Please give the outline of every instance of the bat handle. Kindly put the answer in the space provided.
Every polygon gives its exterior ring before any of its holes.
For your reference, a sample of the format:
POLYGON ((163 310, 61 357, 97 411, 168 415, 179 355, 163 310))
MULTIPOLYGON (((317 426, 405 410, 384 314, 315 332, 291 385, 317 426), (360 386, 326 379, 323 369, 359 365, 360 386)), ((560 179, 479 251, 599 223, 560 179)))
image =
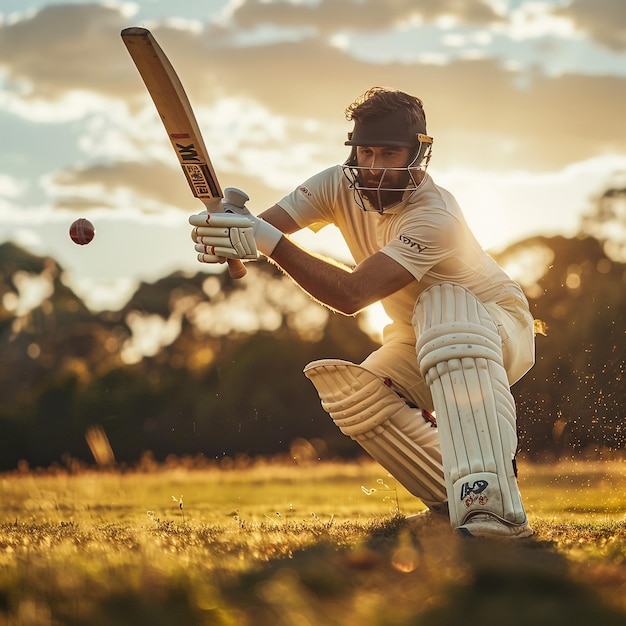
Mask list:
POLYGON ((234 279, 238 279, 243 278, 247 274, 247 270, 245 266, 241 260, 237 259, 227 259, 228 264, 228 268, 230 276, 234 279))
MULTIPOLYGON (((243 209, 246 203, 249 199, 248 195, 244 192, 236 188, 229 187, 224 190, 224 196, 227 203, 236 207, 243 209)), ((228 259, 229 271, 230 276, 234 279, 238 279, 243 277, 246 275, 247 271, 243 263, 237 259, 228 259)))

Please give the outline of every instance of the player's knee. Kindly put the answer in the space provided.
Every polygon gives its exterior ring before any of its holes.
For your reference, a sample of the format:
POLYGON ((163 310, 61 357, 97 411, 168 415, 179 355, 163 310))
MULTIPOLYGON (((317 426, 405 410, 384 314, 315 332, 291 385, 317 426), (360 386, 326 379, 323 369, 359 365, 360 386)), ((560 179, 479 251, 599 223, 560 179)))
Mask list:
POLYGON ((484 359, 502 364, 502 343, 495 324, 486 308, 474 294, 461 286, 448 283, 444 283, 430 287, 421 294, 415 305, 413 315, 413 324, 417 339, 416 348, 418 363, 423 375, 439 364, 464 359, 484 359))

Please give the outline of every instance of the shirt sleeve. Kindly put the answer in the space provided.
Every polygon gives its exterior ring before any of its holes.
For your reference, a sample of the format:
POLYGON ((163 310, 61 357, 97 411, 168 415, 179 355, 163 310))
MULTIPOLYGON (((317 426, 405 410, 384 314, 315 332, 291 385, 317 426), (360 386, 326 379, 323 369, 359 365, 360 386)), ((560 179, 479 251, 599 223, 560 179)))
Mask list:
POLYGON ((333 209, 336 203, 337 186, 336 182, 338 166, 334 166, 315 175, 304 182, 277 203, 280 207, 284 209, 301 228, 309 227, 314 230, 318 230, 328 224, 334 223, 333 209))
POLYGON ((458 222, 454 218, 441 209, 421 210, 419 217, 413 217, 400 225, 397 236, 391 239, 380 251, 385 254, 404 267, 419 281, 436 265, 457 255, 460 235, 458 222))

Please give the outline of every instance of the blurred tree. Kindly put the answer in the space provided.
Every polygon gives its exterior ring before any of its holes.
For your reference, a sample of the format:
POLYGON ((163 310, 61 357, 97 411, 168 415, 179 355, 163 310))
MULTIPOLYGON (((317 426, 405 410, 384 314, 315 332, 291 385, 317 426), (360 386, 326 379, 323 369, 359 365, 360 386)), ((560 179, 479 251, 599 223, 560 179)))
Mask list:
POLYGON ((603 244, 605 252, 610 259, 626 263, 626 172, 614 173, 611 182, 606 190, 594 200, 594 205, 581 217, 581 232, 586 235, 592 236, 603 244))
POLYGON ((523 265, 520 258, 530 253, 543 260, 544 266, 533 265, 535 273, 525 285, 534 317, 546 324, 545 336, 537 335, 537 364, 513 389, 518 401, 522 449, 532 456, 562 456, 583 451, 596 455, 603 450, 621 450, 626 442, 626 388, 623 383, 626 360, 626 318, 623 313, 626 308, 626 266, 607 258, 599 242, 591 237, 573 239, 536 237, 519 243, 507 250, 499 259, 504 265, 523 265))
MULTIPOLYGON (((330 312, 308 298, 270 263, 251 264, 246 281, 232 281, 227 274, 173 274, 152 284, 142 284, 123 310, 92 313, 60 279, 63 270, 51 259, 34 257, 7 243, 0 250, 0 469, 14 468, 21 458, 33 465, 47 465, 68 455, 93 464, 84 433, 97 426, 107 435, 118 462, 135 464, 147 450, 159 461, 171 454, 213 457, 285 453, 294 439, 323 440, 328 454, 350 456, 361 450, 338 431, 321 407, 314 388, 301 372, 307 362, 321 358, 341 358, 358 363, 378 345, 360 329, 356 320, 330 312), (34 300, 25 297, 31 286, 41 295, 34 300)), ((537 336, 537 365, 514 388, 519 408, 522 448, 536 457, 623 448, 626 399, 623 377, 625 364, 626 265, 608 258, 599 242, 590 236, 572 239, 536 237, 516 244, 497 257, 523 284, 535 317, 547 323, 547 336, 537 336)))

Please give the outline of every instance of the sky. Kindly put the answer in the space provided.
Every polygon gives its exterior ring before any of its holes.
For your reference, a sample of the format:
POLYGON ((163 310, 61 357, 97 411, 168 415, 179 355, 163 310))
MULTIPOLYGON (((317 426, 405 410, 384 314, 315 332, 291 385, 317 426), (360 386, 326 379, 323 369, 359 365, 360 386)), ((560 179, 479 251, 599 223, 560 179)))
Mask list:
MULTIPOLYGON (((93 310, 121 307, 140 281, 151 282, 176 270, 198 272, 187 216, 205 208, 189 191, 153 105, 119 36, 125 26, 149 27, 169 57, 186 88, 223 187, 234 186, 246 190, 253 214, 269 207, 314 173, 347 158, 344 142, 351 126, 343 117, 346 106, 372 85, 393 86, 422 98, 434 144, 429 174, 456 196, 483 247, 495 251, 532 235, 576 235, 582 214, 617 175, 626 171, 626 3, 622 0, 274 0, 96 1, 4 0, 0 6, 0 242, 13 241, 36 255, 52 255, 65 269, 64 279, 93 310), (93 221, 97 237, 87 246, 76 246, 67 235, 70 223, 81 216, 93 221)), ((350 260, 344 245, 331 227, 317 234, 301 233, 296 241, 319 252, 350 260)))

